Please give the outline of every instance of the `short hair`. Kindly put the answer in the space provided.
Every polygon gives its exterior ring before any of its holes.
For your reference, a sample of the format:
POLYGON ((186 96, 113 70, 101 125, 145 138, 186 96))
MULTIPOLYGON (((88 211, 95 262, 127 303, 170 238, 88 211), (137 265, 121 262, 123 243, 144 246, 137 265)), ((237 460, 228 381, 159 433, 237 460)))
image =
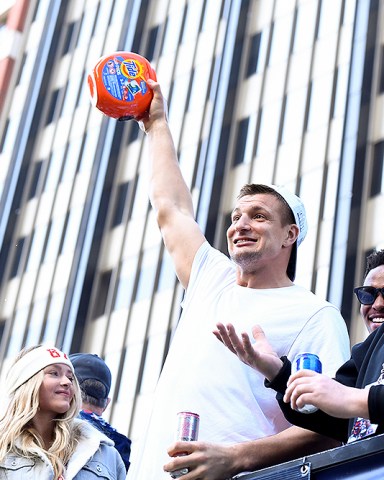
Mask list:
POLYGON ((291 208, 287 202, 276 190, 271 187, 267 185, 261 184, 245 184, 240 190, 237 198, 240 199, 245 196, 249 195, 264 194, 269 194, 277 198, 282 206, 281 217, 281 221, 283 226, 291 224, 296 224, 295 218, 291 208))
POLYGON ((96 380, 92 379, 86 379, 80 383, 81 395, 83 403, 86 403, 99 408, 106 408, 108 401, 108 393, 104 384, 96 380), (90 395, 86 392, 91 391, 96 395, 90 395))
POLYGON ((370 271, 379 266, 384 265, 384 249, 381 250, 372 252, 367 258, 366 263, 366 268, 364 276, 364 280, 366 278, 370 271))

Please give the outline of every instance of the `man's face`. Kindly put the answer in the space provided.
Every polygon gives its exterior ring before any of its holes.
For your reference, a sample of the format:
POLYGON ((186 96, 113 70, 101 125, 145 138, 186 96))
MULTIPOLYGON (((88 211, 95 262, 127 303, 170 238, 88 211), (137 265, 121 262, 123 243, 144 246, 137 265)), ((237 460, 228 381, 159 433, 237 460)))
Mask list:
POLYGON ((228 251, 231 258, 242 270, 251 272, 255 265, 274 260, 281 255, 283 245, 289 246, 291 242, 287 241, 292 235, 291 226, 282 226, 281 219, 281 214, 282 206, 278 199, 272 195, 268 194, 257 194, 255 195, 248 195, 239 199, 231 215, 231 224, 227 231, 227 235, 228 251))
MULTIPOLYGON (((360 310, 361 315, 367 328, 370 333, 381 326, 384 321, 384 301, 383 296, 379 294, 372 305, 361 305, 360 310)), ((384 265, 380 265, 369 272, 364 282, 364 286, 372 286, 378 288, 384 287, 384 265)))

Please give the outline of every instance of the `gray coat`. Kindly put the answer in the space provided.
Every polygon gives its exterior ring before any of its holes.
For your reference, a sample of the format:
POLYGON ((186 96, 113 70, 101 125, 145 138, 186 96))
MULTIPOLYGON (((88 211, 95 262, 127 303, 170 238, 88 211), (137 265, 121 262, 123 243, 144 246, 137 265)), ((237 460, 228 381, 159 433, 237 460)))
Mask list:
MULTIPOLYGON (((126 476, 126 469, 117 450, 113 447, 113 443, 110 439, 90 425, 89 423, 81 420, 74 420, 81 425, 83 436, 79 443, 68 464, 65 476, 65 480, 101 480, 105 479, 112 480, 125 480, 126 476)), ((31 458, 26 458, 10 452, 0 463, 0 479, 15 480, 55 480, 52 466, 48 459, 44 454, 31 458)))

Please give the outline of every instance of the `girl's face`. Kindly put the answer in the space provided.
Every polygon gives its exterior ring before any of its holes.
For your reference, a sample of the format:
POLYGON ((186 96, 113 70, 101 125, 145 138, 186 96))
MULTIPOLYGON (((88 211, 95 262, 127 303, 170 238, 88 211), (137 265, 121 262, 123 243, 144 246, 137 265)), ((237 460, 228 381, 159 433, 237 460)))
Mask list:
POLYGON ((39 391, 39 408, 41 413, 51 413, 54 418, 58 414, 63 414, 69 410, 71 401, 74 395, 74 390, 73 383, 74 375, 70 367, 64 364, 52 364, 43 369, 44 378, 39 391))

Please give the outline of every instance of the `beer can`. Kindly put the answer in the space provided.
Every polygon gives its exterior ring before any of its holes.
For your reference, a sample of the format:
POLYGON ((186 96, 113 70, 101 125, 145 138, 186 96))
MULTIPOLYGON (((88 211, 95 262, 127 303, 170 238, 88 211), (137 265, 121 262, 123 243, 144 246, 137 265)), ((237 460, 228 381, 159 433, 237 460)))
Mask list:
MULTIPOLYGON (((312 370, 318 373, 322 373, 322 364, 318 356, 314 354, 308 353, 303 353, 301 354, 297 354, 294 359, 292 365, 292 374, 304 369, 312 370)), ((307 414, 312 413, 318 410, 318 408, 312 405, 308 404, 301 408, 296 410, 300 411, 299 412, 307 414)))
MULTIPOLYGON (((198 438, 199 424, 200 418, 198 414, 190 412, 185 411, 177 413, 177 418, 176 441, 196 441, 198 438)), ((187 474, 189 470, 185 468, 171 472, 170 473, 171 477, 175 479, 187 474)), ((178 456, 186 455, 181 453, 178 456)))

